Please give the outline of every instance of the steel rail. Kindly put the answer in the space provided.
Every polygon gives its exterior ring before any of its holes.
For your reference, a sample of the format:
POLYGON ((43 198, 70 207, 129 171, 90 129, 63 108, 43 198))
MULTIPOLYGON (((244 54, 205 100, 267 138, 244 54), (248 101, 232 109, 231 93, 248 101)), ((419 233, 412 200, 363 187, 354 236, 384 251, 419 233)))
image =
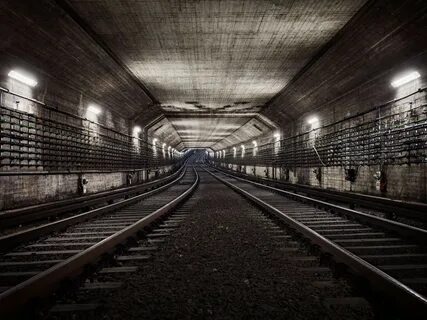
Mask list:
POLYGON ((383 218, 344 207, 324 201, 280 189, 256 182, 239 177, 219 170, 221 172, 225 175, 244 182, 249 183, 264 189, 278 193, 289 198, 314 205, 346 216, 359 221, 397 233, 407 238, 415 240, 424 246, 427 242, 427 230, 419 228, 402 223, 383 218))
POLYGON ((82 222, 95 217, 124 207, 139 201, 152 195, 160 192, 179 182, 185 176, 185 170, 183 170, 179 176, 174 180, 166 184, 155 189, 122 201, 91 210, 86 212, 46 224, 0 237, 0 252, 4 252, 13 248, 25 242, 33 240, 41 236, 46 235, 54 231, 62 230, 63 229, 74 224, 82 222))
POLYGON ((379 292, 394 302, 396 307, 401 311, 411 315, 411 319, 423 319, 427 311, 427 300, 421 295, 381 270, 352 253, 331 241, 310 228, 257 197, 225 180, 219 177, 207 169, 204 169, 215 178, 240 194, 263 209, 279 218, 292 228, 316 245, 320 247, 323 251, 331 255, 337 263, 342 263, 355 273, 368 281, 372 290, 379 292))
POLYGON ((52 292, 58 288, 63 280, 80 275, 87 265, 94 263, 100 259, 102 255, 112 251, 117 246, 133 236, 138 232, 172 210, 188 198, 196 188, 199 182, 199 177, 197 172, 194 167, 192 169, 195 175, 195 181, 186 191, 165 205, 131 225, 121 230, 77 254, 61 262, 33 277, 0 294, 0 315, 7 316, 13 315, 17 309, 26 305, 35 299, 41 299, 49 296, 52 292))
POLYGON ((249 180, 261 182, 274 187, 279 187, 296 192, 301 192, 311 196, 316 196, 324 199, 347 203, 352 205, 356 204, 364 207, 381 211, 387 214, 394 214, 398 216, 416 219, 422 221, 427 221, 427 204, 401 201, 372 195, 366 195, 358 193, 352 193, 334 190, 322 190, 315 187, 289 183, 268 178, 258 177, 253 177, 247 174, 233 172, 226 169, 214 167, 219 171, 236 176, 243 177, 249 180))
POLYGON ((101 203, 133 195, 144 190, 155 187, 170 181, 180 174, 185 169, 186 161, 177 171, 167 176, 145 183, 127 187, 92 194, 84 196, 56 201, 20 208, 0 211, 0 223, 2 229, 24 223, 27 223, 55 215, 61 214, 101 203))

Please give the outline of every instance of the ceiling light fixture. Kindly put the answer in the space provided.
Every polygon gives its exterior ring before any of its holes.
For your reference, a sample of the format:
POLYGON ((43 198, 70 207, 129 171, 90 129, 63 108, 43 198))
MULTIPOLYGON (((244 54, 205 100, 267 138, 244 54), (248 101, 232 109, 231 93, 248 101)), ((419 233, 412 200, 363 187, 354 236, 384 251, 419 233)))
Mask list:
POLYGON ((90 112, 96 115, 100 114, 101 113, 101 109, 98 107, 94 105, 89 105, 88 110, 90 112))
POLYGON ((421 77, 420 73, 416 71, 414 71, 409 73, 408 73, 397 79, 391 82, 391 85, 395 88, 396 88, 412 81, 421 77))
POLYGON ((8 74, 8 76, 23 83, 32 87, 35 87, 38 83, 36 80, 23 74, 18 72, 14 70, 11 70, 8 74))
POLYGON ((319 122, 319 119, 316 117, 312 117, 308 119, 307 122, 311 125, 315 124, 319 122))

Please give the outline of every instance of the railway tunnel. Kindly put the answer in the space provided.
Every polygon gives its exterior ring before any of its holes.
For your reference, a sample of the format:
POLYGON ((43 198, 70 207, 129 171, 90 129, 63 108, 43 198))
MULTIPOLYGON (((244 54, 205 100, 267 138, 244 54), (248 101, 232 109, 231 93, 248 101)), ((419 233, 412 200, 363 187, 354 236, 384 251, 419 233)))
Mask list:
POLYGON ((4 319, 424 319, 427 309, 427 44, 427 2, 415 0, 91 0, 0 0, 0 316, 4 319))

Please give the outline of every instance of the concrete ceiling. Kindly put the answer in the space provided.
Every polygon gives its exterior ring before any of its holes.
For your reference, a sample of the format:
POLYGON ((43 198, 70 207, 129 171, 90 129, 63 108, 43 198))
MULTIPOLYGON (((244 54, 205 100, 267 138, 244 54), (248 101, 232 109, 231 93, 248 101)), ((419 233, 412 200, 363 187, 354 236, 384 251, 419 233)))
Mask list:
POLYGON ((327 109, 333 116, 321 120, 323 124, 334 119, 341 114, 346 116, 358 113, 377 105, 396 98, 396 89, 389 84, 396 75, 415 69, 425 76, 427 67, 427 47, 426 43, 427 33, 427 0, 403 0, 399 1, 381 0, 369 1, 321 51, 292 80, 284 89, 269 102, 269 107, 264 109, 262 113, 280 125, 285 126, 290 120, 305 121, 305 117, 312 115, 322 109, 327 109))
MULTIPOLYGON (((249 121, 247 117, 219 118, 216 113, 251 113, 261 111, 266 103, 282 90, 305 65, 349 20, 364 4, 366 0, 305 0, 301 1, 273 0, 269 1, 249 0, 185 0, 177 1, 163 0, 119 1, 97 0, 69 0, 68 12, 77 17, 76 21, 89 27, 99 41, 106 45, 133 75, 144 84, 150 94, 161 103, 164 112, 205 112, 210 114, 211 120, 196 118, 192 120, 175 118, 170 119, 171 124, 180 136, 184 147, 216 145, 223 139, 230 142, 229 132, 234 132, 249 121)), ((241 138, 251 138, 241 130, 241 138)))
POLYGON ((191 0, 172 1, 168 0, 117 1, 99 0, 90 1, 70 0, 69 2, 79 15, 102 39, 134 74, 144 83, 152 94, 168 109, 186 109, 190 110, 217 109, 235 110, 248 109, 264 104, 284 87, 312 56, 317 50, 335 35, 363 4, 366 0, 338 0, 270 1, 248 0, 197 1, 191 0))
POLYGON ((186 148, 207 147, 215 150, 224 148, 232 144, 235 144, 257 136, 266 135, 276 128, 274 124, 269 119, 258 114, 250 113, 216 114, 214 117, 210 114, 198 112, 179 112, 177 113, 169 113, 158 118, 146 126, 148 136, 152 139, 157 138, 162 143, 173 146, 180 150, 186 148))
MULTIPOLYGON (((49 105, 84 116, 87 104, 94 103, 106 108, 109 112, 103 112, 101 118, 111 114, 112 121, 105 119, 99 119, 113 128, 115 122, 133 117, 144 109, 145 113, 155 114, 155 110, 148 110, 147 106, 153 103, 149 96, 143 91, 138 79, 127 72, 106 52, 67 14, 52 0, 35 1, 31 0, 7 1, 0 0, 0 68, 0 85, 9 88, 7 73, 12 69, 21 69, 34 76, 39 82, 33 93, 32 97, 41 100, 49 105)), ((122 125, 117 125, 116 129, 122 129, 122 125)))

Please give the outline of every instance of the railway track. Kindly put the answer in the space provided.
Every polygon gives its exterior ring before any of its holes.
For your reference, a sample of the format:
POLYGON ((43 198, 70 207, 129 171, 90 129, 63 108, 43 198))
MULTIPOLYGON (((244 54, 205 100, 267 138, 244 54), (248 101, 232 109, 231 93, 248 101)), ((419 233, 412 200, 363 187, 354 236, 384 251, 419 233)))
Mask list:
POLYGON ((161 247, 168 237, 172 235, 176 231, 191 212, 191 207, 199 198, 193 194, 184 203, 173 210, 164 218, 144 229, 144 233, 139 236, 137 240, 122 248, 118 254, 108 261, 101 267, 77 285, 70 288, 56 300, 54 305, 46 314, 46 319, 63 319, 76 318, 91 319, 105 307, 103 304, 106 296, 117 290, 137 272, 140 267, 141 263, 145 263, 151 259, 161 247))
POLYGON ((4 253, 0 258, 0 315, 7 316, 16 315, 20 308, 29 305, 35 305, 38 301, 51 295, 64 281, 80 274, 103 257, 107 253, 114 251, 118 246, 136 235, 140 231, 171 211, 177 206, 187 199, 197 186, 199 178, 194 168, 187 166, 185 171, 175 180, 159 188, 134 197, 75 216, 4 237, 0 240, 0 244, 4 253), (15 247, 23 242, 28 244, 15 247), (38 239, 31 243, 27 242, 38 239))
POLYGON ((245 318, 244 313, 255 319, 262 314, 283 318, 283 314, 279 306, 285 294, 291 292, 293 304, 297 301, 301 305, 311 304, 313 297, 317 299, 314 310, 306 311, 300 310, 304 316, 335 314, 331 319, 339 319, 343 316, 360 319, 371 319, 371 310, 369 304, 364 298, 356 296, 342 281, 336 281, 330 268, 320 267, 317 258, 312 256, 283 228, 243 198, 233 192, 227 195, 228 188, 202 169, 198 169, 201 181, 198 190, 181 206, 159 224, 148 230, 135 242, 126 247, 112 260, 87 280, 58 298, 54 306, 47 315, 47 319, 103 319, 112 317, 158 319, 168 318, 203 317, 199 312, 204 309, 212 318, 245 318), (248 297, 242 298, 246 290, 251 298, 261 306, 270 303, 271 295, 275 296, 273 306, 266 309, 262 307, 249 311, 246 305, 248 297), (224 311, 214 310, 214 302, 220 291, 218 304, 224 306, 224 311), (197 311, 186 313, 193 300, 197 311), (270 287, 278 283, 279 279, 284 279, 285 285, 279 283, 277 291, 270 287), (261 265, 268 266, 269 273, 263 268, 262 272, 258 269, 261 265), (290 289, 288 281, 299 284, 290 289), (126 310, 117 311, 118 306, 125 306, 126 310), (227 304, 233 304, 232 311, 227 308, 227 304), (297 270, 297 275, 288 269, 297 270), (299 293, 294 296, 294 289, 299 293), (300 286, 305 288, 301 293, 300 286), (223 203, 217 203, 220 198, 223 203), (238 250, 242 255, 236 254, 238 250))
POLYGON ((15 232, 22 229, 39 224, 43 224, 43 220, 54 220, 61 217, 73 215, 80 213, 88 208, 110 204, 121 199, 125 199, 162 186, 176 179, 183 171, 185 167, 185 162, 178 170, 170 175, 151 181, 144 183, 116 189, 108 191, 100 192, 75 198, 56 201, 15 209, 6 210, 0 212, 0 231, 3 235, 15 232))
POLYGON ((396 309, 403 314, 410 314, 412 318, 422 318, 427 310, 427 252, 426 248, 427 232, 421 229, 369 215, 322 201, 274 188, 237 177, 215 170, 207 170, 210 174, 265 210, 277 217, 313 244, 319 247, 325 253, 331 256, 335 262, 344 265, 352 272, 368 283, 371 290, 386 298, 386 303, 391 301, 396 309))
POLYGON ((427 220, 427 204, 421 203, 401 201, 383 197, 351 192, 323 189, 311 186, 299 184, 295 184, 274 179, 255 176, 217 167, 216 169, 221 172, 277 188, 287 191, 298 193, 321 200, 332 202, 340 205, 347 206, 352 209, 358 208, 358 210, 368 213, 409 224, 417 226, 425 227, 427 220))
MULTIPOLYGON (((177 179, 161 188, 87 213, 75 220, 60 223, 38 231, 29 238, 16 238, 13 244, 2 243, 10 247, 0 258, 0 315, 8 317, 24 306, 29 306, 29 310, 36 310, 35 306, 61 287, 67 279, 75 279, 79 274, 91 275, 91 282, 85 282, 76 293, 75 300, 72 304, 59 300, 49 315, 66 312, 91 311, 96 312, 98 304, 89 302, 89 296, 98 290, 117 288, 123 279, 129 279, 137 269, 135 262, 145 261, 161 242, 174 231, 191 210, 185 206, 205 195, 190 196, 198 184, 199 176, 194 168, 188 167, 177 179), (116 253, 112 264, 102 259, 107 253, 116 253), (142 229, 145 233, 135 242, 136 236, 142 229)), ((276 218, 318 247, 340 265, 344 265, 368 284, 377 297, 386 296, 385 303, 393 302, 399 312, 410 315, 411 319, 423 318, 426 308, 426 272, 427 268, 426 231, 365 214, 322 201, 284 191, 205 168, 201 173, 208 184, 214 178, 227 185, 276 218)), ((303 252, 294 237, 254 211, 248 216, 255 221, 262 223, 272 236, 272 245, 279 240, 287 253, 301 255, 293 259, 298 263, 311 264, 306 268, 310 272, 321 273, 320 284, 326 283, 323 273, 330 273, 330 269, 311 265, 316 259, 303 252)), ((331 303, 344 299, 358 302, 360 298, 333 298, 331 303)), ((318 282, 316 275, 312 281, 318 282)))

